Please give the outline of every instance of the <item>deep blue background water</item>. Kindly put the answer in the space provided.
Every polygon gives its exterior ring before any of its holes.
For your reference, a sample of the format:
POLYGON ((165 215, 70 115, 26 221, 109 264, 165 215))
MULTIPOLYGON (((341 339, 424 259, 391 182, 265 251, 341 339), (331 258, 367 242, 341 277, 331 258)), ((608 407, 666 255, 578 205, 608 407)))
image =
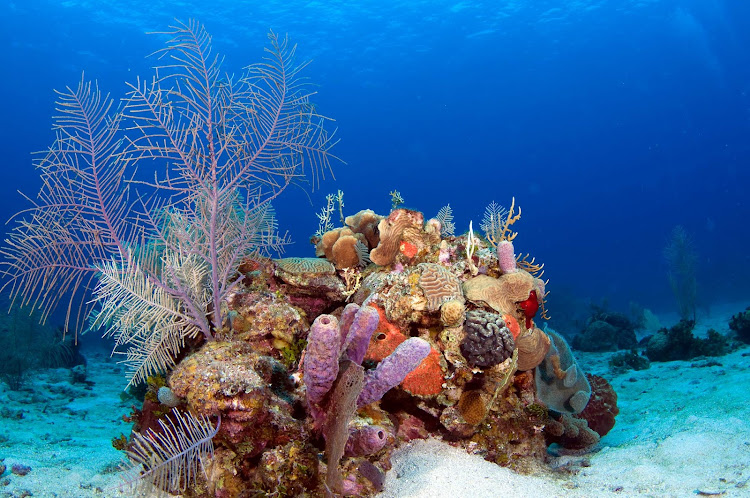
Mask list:
POLYGON ((336 120, 340 142, 335 152, 349 164, 335 168, 336 182, 326 182, 309 203, 305 194, 290 190, 276 206, 281 224, 296 240, 288 255, 313 255, 307 240, 315 230, 324 195, 342 188, 348 215, 366 207, 387 215, 390 190, 399 189, 409 206, 431 215, 450 202, 459 233, 480 222, 485 206, 493 200, 509 206, 512 195, 524 210, 515 247, 546 263, 553 316, 556 296, 573 295, 625 309, 631 300, 660 311, 675 309, 661 252, 674 225, 683 224, 695 240, 699 256, 698 283, 701 304, 750 299, 750 267, 747 193, 750 181, 750 3, 744 0, 416 1, 256 1, 28 0, 0 3, 1 143, 0 217, 6 218, 26 204, 15 190, 34 195, 39 185, 29 154, 50 145, 54 89, 77 85, 83 71, 116 97, 124 95, 125 81, 149 75, 147 54, 161 47, 165 38, 145 33, 166 28, 173 18, 201 20, 214 37, 214 49, 226 55, 226 71, 239 72, 244 65, 260 60, 268 29, 291 35, 301 59, 314 59, 306 74, 318 85, 317 108, 336 120))

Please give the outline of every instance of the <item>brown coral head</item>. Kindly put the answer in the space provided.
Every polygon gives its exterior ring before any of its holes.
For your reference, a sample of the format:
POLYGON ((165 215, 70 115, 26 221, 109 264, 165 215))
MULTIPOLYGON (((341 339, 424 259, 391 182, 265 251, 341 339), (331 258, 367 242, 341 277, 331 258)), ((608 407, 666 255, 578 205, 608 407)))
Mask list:
POLYGON ((324 257, 330 261, 332 257, 332 248, 341 235, 342 228, 336 228, 326 232, 319 237, 316 243, 316 257, 324 257))
POLYGON ((451 300, 442 304, 440 308, 442 324, 446 327, 454 327, 460 325, 464 319, 465 306, 462 300, 451 300))
POLYGON ((351 268, 352 267, 359 266, 361 261, 356 247, 357 243, 361 241, 359 237, 363 240, 364 236, 356 234, 360 236, 350 235, 341 235, 332 246, 330 261, 333 262, 337 269, 351 268))
POLYGON ((350 216, 345 219, 345 223, 354 233, 358 233, 364 235, 370 248, 374 248, 378 245, 379 241, 378 225, 384 217, 375 213, 370 209, 360 211, 354 215, 350 216))
POLYGON ((487 411, 487 406, 481 391, 475 390, 470 390, 463 393, 458 403, 457 408, 466 423, 473 425, 477 425, 485 418, 487 411))
POLYGON ((411 227, 421 230, 423 226, 423 216, 421 212, 404 209, 396 209, 390 213, 390 215, 379 222, 378 226, 379 234, 379 244, 371 251, 370 256, 372 262, 380 266, 386 266, 392 264, 398 252, 404 230, 411 227))
POLYGON ((504 274, 499 278, 495 278, 485 275, 479 275, 468 280, 463 283, 463 291, 466 299, 479 304, 485 304, 499 313, 518 316, 517 303, 528 299, 534 285, 534 278, 525 271, 520 270, 514 273, 504 274))
POLYGON ((518 336, 515 342, 518 352, 518 370, 523 371, 530 370, 538 366, 544 359, 550 348, 550 339, 541 329, 536 327, 518 336))
POLYGON ((479 275, 465 281, 462 285, 463 293, 466 299, 480 305, 485 304, 499 312, 499 304, 501 300, 501 287, 498 279, 485 275, 479 275))
POLYGON ((439 309, 443 303, 450 301, 464 301, 461 283, 458 278, 451 273, 447 268, 439 264, 433 263, 420 263, 419 267, 421 271, 418 282, 427 300, 428 310, 435 311, 439 309))

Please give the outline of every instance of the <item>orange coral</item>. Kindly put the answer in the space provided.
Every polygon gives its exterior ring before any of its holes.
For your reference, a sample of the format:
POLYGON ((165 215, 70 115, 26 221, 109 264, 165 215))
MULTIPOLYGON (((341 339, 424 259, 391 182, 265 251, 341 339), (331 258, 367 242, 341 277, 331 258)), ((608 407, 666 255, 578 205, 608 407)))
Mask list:
POLYGON ((439 394, 442 390, 444 381, 444 375, 440 363, 441 355, 435 348, 431 348, 431 350, 427 357, 420 363, 420 365, 408 374, 401 383, 401 387, 408 392, 414 395, 423 396, 427 396, 439 394))
POLYGON ((413 258, 418 252, 418 248, 416 245, 406 241, 402 241, 399 247, 399 251, 403 254, 408 258, 413 258))
POLYGON ((405 341, 407 337, 397 326, 389 322, 386 317, 385 312, 382 308, 373 304, 369 305, 377 310, 380 317, 378 325, 371 338, 365 357, 365 360, 380 361, 392 353, 398 345, 405 341))
POLYGON ((520 326, 516 318, 509 314, 503 314, 502 317, 506 324, 512 335, 514 340, 517 339, 520 334, 520 326))

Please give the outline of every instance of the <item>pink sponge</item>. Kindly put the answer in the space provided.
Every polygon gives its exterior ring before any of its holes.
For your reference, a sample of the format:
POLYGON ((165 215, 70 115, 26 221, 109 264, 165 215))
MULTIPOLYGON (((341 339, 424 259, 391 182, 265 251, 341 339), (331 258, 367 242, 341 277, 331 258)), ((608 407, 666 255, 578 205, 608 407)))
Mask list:
POLYGON ((512 273, 517 271, 514 249, 512 242, 507 240, 502 240, 497 246, 497 255, 500 269, 503 274, 512 273))

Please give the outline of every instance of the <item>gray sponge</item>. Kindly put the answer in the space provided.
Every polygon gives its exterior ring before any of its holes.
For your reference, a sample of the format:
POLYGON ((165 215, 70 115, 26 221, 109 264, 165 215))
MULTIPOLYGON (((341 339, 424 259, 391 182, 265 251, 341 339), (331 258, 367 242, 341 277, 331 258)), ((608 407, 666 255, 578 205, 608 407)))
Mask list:
POLYGON ((546 332, 551 340, 551 347, 544 360, 536 369, 535 377, 538 397, 549 409, 560 413, 575 414, 579 413, 587 406, 591 393, 591 388, 584 372, 578 365, 568 345, 562 336, 548 328, 546 332))

